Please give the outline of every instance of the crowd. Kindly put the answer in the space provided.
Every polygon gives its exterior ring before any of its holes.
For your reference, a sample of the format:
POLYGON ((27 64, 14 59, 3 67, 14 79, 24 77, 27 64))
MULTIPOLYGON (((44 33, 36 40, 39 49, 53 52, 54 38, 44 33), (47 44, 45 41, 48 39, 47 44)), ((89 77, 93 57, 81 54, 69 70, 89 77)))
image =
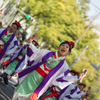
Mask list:
POLYGON ((11 86, 15 89, 12 99, 13 100, 89 100, 90 90, 91 92, 91 87, 88 87, 88 90, 86 91, 83 89, 87 86, 82 81, 84 77, 85 77, 87 73, 87 69, 83 69, 82 72, 78 72, 74 70, 70 70, 66 61, 65 62, 65 58, 71 51, 74 47, 74 42, 66 40, 63 41, 59 44, 58 51, 54 52, 49 50, 43 49, 38 49, 39 43, 34 39, 38 38, 38 34, 34 34, 27 39, 25 40, 25 44, 23 44, 23 39, 20 38, 22 34, 19 34, 15 35, 14 31, 19 30, 20 26, 21 27, 20 23, 16 20, 10 26, 5 29, 4 28, 0 28, 0 58, 1 66, 3 69, 1 74, 0 75, 0 82, 5 82, 3 83, 7 86, 9 83, 8 79, 13 77, 14 76, 18 77, 18 81, 15 85, 11 86))

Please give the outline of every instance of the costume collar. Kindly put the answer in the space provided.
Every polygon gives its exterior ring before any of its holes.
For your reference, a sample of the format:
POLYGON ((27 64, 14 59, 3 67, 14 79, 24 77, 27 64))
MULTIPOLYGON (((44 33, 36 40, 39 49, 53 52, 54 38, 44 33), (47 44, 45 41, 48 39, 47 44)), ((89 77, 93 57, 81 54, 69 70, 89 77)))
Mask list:
POLYGON ((5 34, 5 35, 9 36, 7 35, 12 35, 14 33, 9 33, 9 29, 5 34))
POLYGON ((54 54, 54 57, 55 59, 60 58, 65 59, 65 55, 64 57, 58 57, 58 52, 57 50, 54 54))

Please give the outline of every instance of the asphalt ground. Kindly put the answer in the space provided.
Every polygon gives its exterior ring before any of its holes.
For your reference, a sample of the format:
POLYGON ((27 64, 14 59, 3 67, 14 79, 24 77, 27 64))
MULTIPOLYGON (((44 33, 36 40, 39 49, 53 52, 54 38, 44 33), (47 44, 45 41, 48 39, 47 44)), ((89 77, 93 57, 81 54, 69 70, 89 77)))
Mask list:
MULTIPOLYGON (((14 94, 14 88, 11 86, 14 85, 16 83, 12 82, 10 79, 8 80, 9 81, 9 84, 7 86, 2 81, 0 81, 0 100, 12 100, 13 94, 14 94)), ((0 66, 0 74, 2 74, 1 70, 2 70, 1 66, 0 66)), ((1 64, 0 64, 1 65, 1 64)))
POLYGON ((6 86, 3 82, 0 82, 0 100, 12 100, 13 95, 14 91, 14 88, 12 86, 13 84, 9 82, 10 83, 6 86))

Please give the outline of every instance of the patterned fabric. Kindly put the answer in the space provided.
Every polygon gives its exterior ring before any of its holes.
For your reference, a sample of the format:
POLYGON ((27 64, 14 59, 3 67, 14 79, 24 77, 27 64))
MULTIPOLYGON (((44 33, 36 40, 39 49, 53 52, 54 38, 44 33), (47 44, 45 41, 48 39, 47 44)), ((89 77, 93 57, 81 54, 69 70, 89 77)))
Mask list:
POLYGON ((62 90, 61 91, 57 99, 58 100, 81 100, 82 93, 81 95, 80 91, 78 87, 73 85, 74 84, 70 84, 70 85, 66 87, 62 90))
POLYGON ((10 35, 5 37, 5 35, 2 36, 2 39, 6 44, 12 36, 12 34, 10 35))
MULTIPOLYGON (((37 69, 30 73, 25 79, 15 90, 17 92, 27 96, 30 96, 32 93, 39 85, 46 76, 49 72, 50 71, 47 71, 44 67, 44 65, 42 65, 38 68, 42 69, 42 73, 43 71, 42 75, 43 73, 46 74, 45 76, 44 74, 45 77, 41 76, 39 72, 37 72, 37 69), (24 87, 25 87, 25 88, 24 89, 24 87)), ((56 62, 54 64, 54 62, 49 65, 52 66, 53 69, 60 61, 56 62)), ((48 61, 55 59, 54 56, 54 54, 52 57, 48 58, 47 62, 48 61)))

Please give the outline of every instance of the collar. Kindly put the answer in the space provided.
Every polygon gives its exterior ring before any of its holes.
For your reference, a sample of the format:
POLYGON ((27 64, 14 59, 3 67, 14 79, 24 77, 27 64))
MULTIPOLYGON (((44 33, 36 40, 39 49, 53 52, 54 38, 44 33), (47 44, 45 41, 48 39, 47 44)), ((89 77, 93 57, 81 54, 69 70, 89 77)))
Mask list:
POLYGON ((55 59, 60 58, 65 59, 65 55, 64 57, 58 57, 58 52, 57 50, 54 54, 54 57, 55 59))
POLYGON ((7 35, 8 36, 13 34, 14 33, 9 33, 9 29, 5 34, 5 37, 7 35))

